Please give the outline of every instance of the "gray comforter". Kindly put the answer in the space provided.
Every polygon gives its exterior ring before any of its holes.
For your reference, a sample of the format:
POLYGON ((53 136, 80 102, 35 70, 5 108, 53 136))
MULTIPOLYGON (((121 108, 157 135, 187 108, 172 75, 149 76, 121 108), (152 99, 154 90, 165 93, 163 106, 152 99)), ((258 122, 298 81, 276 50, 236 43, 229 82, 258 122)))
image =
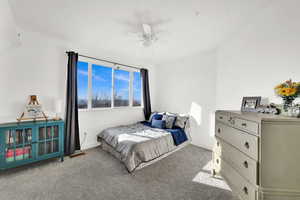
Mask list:
POLYGON ((144 125, 140 123, 130 125, 115 127, 106 129, 97 136, 103 140, 118 152, 120 153, 121 160, 125 165, 130 173, 143 162, 147 162, 159 157, 164 154, 170 152, 176 148, 171 134, 165 130, 153 128, 144 125))

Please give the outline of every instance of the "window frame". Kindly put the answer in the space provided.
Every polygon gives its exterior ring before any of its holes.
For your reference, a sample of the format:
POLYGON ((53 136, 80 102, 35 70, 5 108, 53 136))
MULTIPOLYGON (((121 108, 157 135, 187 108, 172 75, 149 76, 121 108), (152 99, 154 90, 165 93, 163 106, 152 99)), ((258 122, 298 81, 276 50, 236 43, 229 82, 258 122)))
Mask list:
POLYGON ((141 105, 139 106, 133 106, 134 94, 134 86, 133 88, 134 80, 134 72, 141 72, 137 69, 135 69, 123 66, 116 65, 91 59, 82 57, 78 59, 78 62, 84 62, 88 63, 88 82, 87 101, 88 103, 87 108, 78 109, 78 111, 82 112, 93 111, 116 110, 114 109, 139 109, 144 108, 143 101, 143 86, 142 88, 143 81, 141 77, 141 105), (99 65, 105 67, 111 68, 112 70, 112 78, 111 97, 111 107, 93 108, 92 105, 93 92, 92 79, 92 66, 95 65, 99 65), (114 85, 115 70, 123 70, 129 72, 129 79, 130 77, 129 86, 129 105, 127 106, 114 107, 114 91, 115 90, 114 85))

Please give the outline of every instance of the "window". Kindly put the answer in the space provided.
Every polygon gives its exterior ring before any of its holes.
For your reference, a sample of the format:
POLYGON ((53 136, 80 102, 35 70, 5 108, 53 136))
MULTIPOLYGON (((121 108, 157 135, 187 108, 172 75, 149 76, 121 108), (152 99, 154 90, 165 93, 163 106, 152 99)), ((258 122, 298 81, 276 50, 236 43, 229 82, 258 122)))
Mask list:
POLYGON ((104 108, 111 107, 111 103, 112 95, 111 97, 112 79, 112 68, 96 65, 92 65, 92 108, 104 108))
POLYGON ((88 63, 79 61, 77 67, 77 75, 78 93, 78 108, 81 109, 87 109, 88 107, 88 63))
POLYGON ((138 107, 142 106, 142 96, 141 81, 140 72, 121 69, 117 68, 113 66, 106 66, 99 64, 95 64, 90 62, 78 61, 78 108, 87 110, 96 109, 106 108, 123 107, 127 107, 131 106, 138 107))
POLYGON ((114 70, 114 106, 116 107, 129 106, 129 88, 130 78, 130 74, 128 71, 120 70, 114 70))

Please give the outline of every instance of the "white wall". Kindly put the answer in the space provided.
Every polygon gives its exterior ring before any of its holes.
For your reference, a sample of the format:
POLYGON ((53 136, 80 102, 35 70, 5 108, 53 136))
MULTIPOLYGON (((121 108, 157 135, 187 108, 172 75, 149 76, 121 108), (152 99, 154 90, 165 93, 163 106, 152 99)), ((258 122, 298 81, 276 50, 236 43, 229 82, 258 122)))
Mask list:
POLYGON ((40 101, 46 111, 53 111, 54 107, 55 99, 59 99, 64 100, 66 65, 67 61, 64 53, 65 49, 65 45, 60 45, 57 41, 46 38, 38 34, 20 31, 21 33, 21 45, 7 50, 0 56, 0 66, 1 70, 0 77, 0 91, 1 95, 0 102, 1 111, 0 115, 2 120, 16 119, 24 109, 24 105, 28 103, 28 96, 32 94, 38 95, 40 101))
MULTIPOLYGON (((37 94, 44 110, 51 116, 55 111, 55 103, 57 99, 65 101, 66 70, 67 62, 66 50, 77 50, 81 53, 93 56, 106 58, 133 65, 137 62, 140 63, 137 58, 125 58, 120 55, 113 54, 112 52, 105 52, 95 51, 91 48, 70 43, 65 41, 47 37, 47 36, 37 33, 22 30, 18 30, 21 34, 21 45, 8 49, 0 55, 0 67, 1 71, 0 76, 0 92, 1 96, 0 101, 0 122, 5 122, 15 120, 23 111, 25 106, 28 102, 28 96, 32 94, 37 94)), ((108 127, 136 122, 144 119, 143 114, 143 110, 140 108, 127 109, 124 108, 120 109, 86 112, 79 112, 80 128, 80 135, 82 142, 84 138, 84 133, 88 133, 84 141, 83 148, 89 148, 97 145, 96 140, 96 135, 103 129, 108 127)), ((152 70, 150 66, 144 65, 149 68, 150 78, 152 70)), ((150 84, 155 84, 151 78, 150 84)), ((61 112, 61 117, 65 114, 61 112)))
POLYGON ((191 129, 192 143, 205 148, 211 149, 214 141, 213 137, 214 133, 214 117, 215 103, 216 81, 216 62, 215 51, 194 55, 181 60, 175 60, 171 63, 167 63, 157 67, 155 75, 156 77, 156 101, 154 104, 154 110, 182 113, 191 113, 191 129))
POLYGON ((296 81, 300 81, 300 28, 299 24, 300 14, 299 9, 300 5, 300 1, 296 0, 290 0, 286 1, 274 1, 272 6, 266 8, 254 16, 250 24, 232 37, 232 39, 227 41, 219 48, 218 55, 217 86, 217 109, 240 109, 242 96, 259 96, 268 97, 271 102, 281 103, 281 99, 274 95, 274 86, 281 82, 291 78, 296 81))
POLYGON ((19 42, 17 34, 16 27, 12 13, 10 7, 8 3, 8 0, 1 0, 0 3, 0 55, 5 51, 8 49, 18 45, 20 43, 19 42))

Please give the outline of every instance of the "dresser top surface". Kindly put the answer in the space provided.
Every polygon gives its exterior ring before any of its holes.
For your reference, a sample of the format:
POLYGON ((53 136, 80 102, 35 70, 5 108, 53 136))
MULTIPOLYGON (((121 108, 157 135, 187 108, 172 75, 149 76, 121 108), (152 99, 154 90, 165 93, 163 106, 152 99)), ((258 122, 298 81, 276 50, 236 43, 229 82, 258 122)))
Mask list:
POLYGON ((233 111, 227 110, 217 110, 216 113, 220 113, 229 114, 233 116, 236 116, 250 120, 259 122, 262 121, 280 121, 295 122, 299 122, 300 124, 300 118, 284 116, 283 115, 265 114, 261 113, 249 112, 233 111))

